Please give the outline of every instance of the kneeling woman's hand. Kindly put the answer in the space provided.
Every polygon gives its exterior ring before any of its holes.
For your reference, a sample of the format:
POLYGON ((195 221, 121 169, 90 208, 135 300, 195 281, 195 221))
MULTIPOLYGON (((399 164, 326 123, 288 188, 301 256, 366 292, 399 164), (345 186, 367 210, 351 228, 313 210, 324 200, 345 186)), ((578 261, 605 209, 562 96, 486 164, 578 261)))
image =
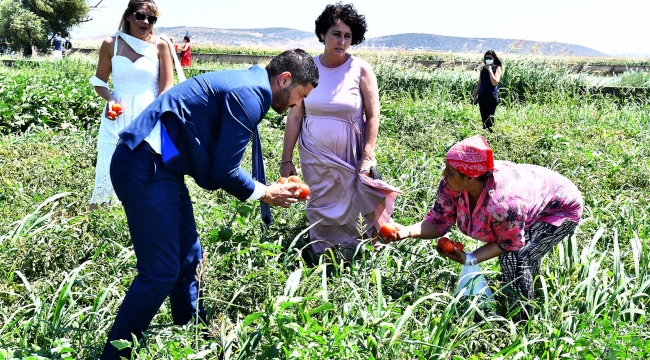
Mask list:
POLYGON ((461 264, 462 265, 464 265, 466 260, 466 254, 464 251, 460 251, 458 248, 454 248, 454 250, 452 253, 448 253, 443 249, 436 245, 436 250, 438 254, 444 257, 448 258, 461 264))
POLYGON ((411 236, 411 232, 407 227, 397 223, 392 223, 397 229, 397 230, 391 239, 391 241, 398 241, 413 237, 411 236))

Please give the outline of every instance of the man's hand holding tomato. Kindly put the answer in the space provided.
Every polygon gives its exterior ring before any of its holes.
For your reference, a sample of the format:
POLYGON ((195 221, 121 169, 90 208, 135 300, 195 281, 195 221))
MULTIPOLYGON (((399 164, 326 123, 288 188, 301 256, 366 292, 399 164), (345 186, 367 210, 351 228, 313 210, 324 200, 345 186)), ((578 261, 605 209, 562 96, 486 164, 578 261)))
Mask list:
POLYGON ((267 186, 264 195, 259 200, 271 205, 280 206, 287 208, 296 202, 309 200, 310 189, 308 185, 303 183, 302 179, 296 175, 292 175, 288 177, 281 177, 273 184, 267 186))
POLYGON ((309 199, 309 197, 302 199, 299 197, 302 192, 300 188, 296 188, 296 184, 288 182, 286 183, 275 183, 267 186, 264 195, 259 200, 273 206, 280 206, 286 208, 290 207, 291 205, 301 201, 305 201, 309 199))

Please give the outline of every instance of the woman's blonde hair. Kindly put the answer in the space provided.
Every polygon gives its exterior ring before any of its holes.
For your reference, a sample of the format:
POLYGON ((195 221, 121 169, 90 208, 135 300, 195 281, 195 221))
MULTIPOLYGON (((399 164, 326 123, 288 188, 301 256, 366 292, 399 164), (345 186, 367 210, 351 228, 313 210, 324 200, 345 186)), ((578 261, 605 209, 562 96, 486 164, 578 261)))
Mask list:
MULTIPOLYGON (((126 20, 142 5, 146 5, 155 17, 160 15, 156 3, 152 0, 130 0, 126 9, 123 14, 119 27, 119 30, 126 34, 131 35, 130 22, 126 20)), ((150 35, 154 35, 153 31, 154 25, 151 25, 150 30, 150 35)))

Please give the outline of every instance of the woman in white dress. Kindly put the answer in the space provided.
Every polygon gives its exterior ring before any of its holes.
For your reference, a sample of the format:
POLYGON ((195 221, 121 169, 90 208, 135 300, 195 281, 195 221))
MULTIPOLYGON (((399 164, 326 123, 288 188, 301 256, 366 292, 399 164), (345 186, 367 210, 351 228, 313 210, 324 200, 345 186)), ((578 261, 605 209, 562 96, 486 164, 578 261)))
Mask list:
MULTIPOLYGON (((173 86, 173 63, 178 61, 166 37, 154 37, 153 28, 159 13, 154 0, 130 0, 121 20, 119 31, 105 39, 101 45, 96 75, 89 79, 98 95, 108 102, 102 114, 97 147, 98 153, 96 171, 95 185, 90 204, 91 211, 97 209, 97 204, 118 203, 110 178, 110 162, 118 141, 118 133, 127 126, 160 94, 173 86), (119 104, 123 107, 114 118, 109 114, 114 104, 119 104), (107 80, 112 73, 113 93, 109 89, 107 80)), ((183 77, 181 71, 178 77, 183 77)))

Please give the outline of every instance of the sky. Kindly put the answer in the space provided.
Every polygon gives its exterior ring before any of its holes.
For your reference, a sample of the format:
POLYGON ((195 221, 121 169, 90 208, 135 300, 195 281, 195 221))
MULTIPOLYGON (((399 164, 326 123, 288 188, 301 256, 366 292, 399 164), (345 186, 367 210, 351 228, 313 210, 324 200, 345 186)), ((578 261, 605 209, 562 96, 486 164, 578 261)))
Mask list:
MULTIPOLYGON (((352 2, 361 14, 365 15, 368 26, 367 38, 404 33, 424 33, 450 36, 508 38, 536 41, 562 42, 585 46, 612 55, 650 55, 650 46, 648 24, 650 17, 650 0, 505 0, 497 1, 458 0, 357 0, 352 2)), ((299 1, 259 0, 155 0, 161 13, 156 27, 194 26, 230 29, 244 29, 274 27, 284 27, 313 32, 314 21, 326 5, 336 1, 306 0, 299 1)), ((121 15, 126 8, 129 0, 102 0, 99 10, 91 11, 92 20, 73 30, 71 34, 74 39, 112 33, 117 29, 121 15)), ((96 4, 100 0, 87 0, 91 4, 96 4)))

